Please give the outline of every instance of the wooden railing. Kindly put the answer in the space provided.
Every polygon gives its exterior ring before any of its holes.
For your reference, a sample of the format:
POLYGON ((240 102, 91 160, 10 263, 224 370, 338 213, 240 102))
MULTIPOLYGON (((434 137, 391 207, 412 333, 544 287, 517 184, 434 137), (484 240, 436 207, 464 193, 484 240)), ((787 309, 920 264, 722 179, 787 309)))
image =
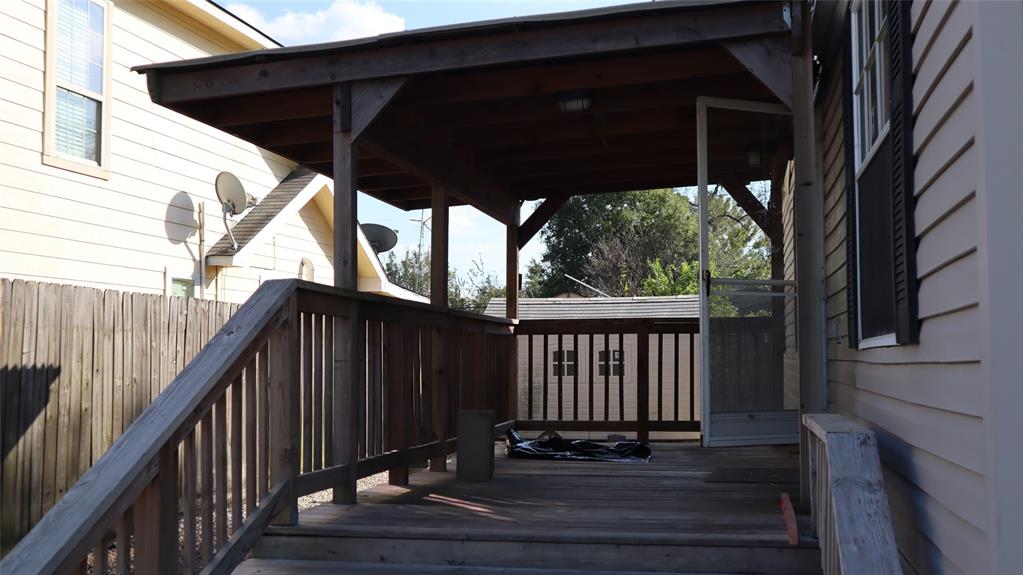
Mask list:
POLYGON ((650 432, 694 432, 700 430, 698 384, 696 363, 698 356, 698 320, 691 318, 676 319, 522 320, 515 329, 518 341, 519 369, 518 428, 524 430, 549 430, 586 432, 609 431, 636 432, 640 441, 648 441, 650 432))
POLYGON ((53 573, 88 567, 94 572, 227 573, 242 560, 268 524, 295 524, 299 496, 333 487, 335 501, 353 501, 357 478, 388 470, 393 483, 407 482, 408 465, 434 458, 438 467, 455 447, 453 422, 460 408, 493 408, 502 420, 515 403, 507 392, 512 354, 511 322, 433 308, 427 305, 328 288, 294 280, 267 281, 110 448, 0 564, 2 573, 53 573))
POLYGON ((820 544, 824 575, 878 575, 901 574, 901 570, 874 432, 840 415, 832 414, 805 414, 802 419, 808 438, 812 516, 820 544))

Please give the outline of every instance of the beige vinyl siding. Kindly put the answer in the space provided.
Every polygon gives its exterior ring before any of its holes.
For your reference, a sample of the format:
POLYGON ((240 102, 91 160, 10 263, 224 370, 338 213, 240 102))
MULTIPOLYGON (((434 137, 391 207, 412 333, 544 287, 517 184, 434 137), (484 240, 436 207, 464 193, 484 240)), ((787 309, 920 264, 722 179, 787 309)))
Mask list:
MULTIPOLYGON (((109 181, 42 164, 41 157, 44 120, 45 0, 11 0, 0 3, 0 226, 0 274, 7 277, 163 293, 167 270, 173 277, 189 276, 198 270, 198 203, 207 202, 206 237, 208 246, 225 234, 213 186, 215 175, 224 170, 237 174, 249 192, 261 198, 294 168, 292 163, 240 140, 151 103, 144 76, 131 72, 129 67, 148 62, 196 57, 224 52, 224 42, 193 31, 144 2, 111 3, 111 92, 108 101, 111 111, 109 181)), ((314 243, 287 249, 313 254, 307 257, 323 260, 323 250, 314 243)), ((299 261, 303 255, 287 255, 299 261)))
POLYGON ((221 268, 216 279, 220 299, 231 302, 243 302, 264 280, 299 276, 300 262, 306 257, 313 263, 314 275, 313 281, 333 285, 333 238, 332 231, 314 203, 310 202, 286 223, 277 229, 270 241, 260 247, 245 267, 221 268))
POLYGON ((970 63, 973 11, 968 4, 914 2, 914 131, 917 256, 921 328, 919 344, 856 351, 848 347, 846 277, 846 171, 842 117, 841 78, 834 73, 818 109, 818 131, 825 198, 826 270, 829 410, 846 414, 877 430, 899 547, 907 563, 921 573, 988 573, 986 466, 979 344, 983 327, 978 308, 977 218, 975 200, 976 160, 972 149, 975 117, 970 63))

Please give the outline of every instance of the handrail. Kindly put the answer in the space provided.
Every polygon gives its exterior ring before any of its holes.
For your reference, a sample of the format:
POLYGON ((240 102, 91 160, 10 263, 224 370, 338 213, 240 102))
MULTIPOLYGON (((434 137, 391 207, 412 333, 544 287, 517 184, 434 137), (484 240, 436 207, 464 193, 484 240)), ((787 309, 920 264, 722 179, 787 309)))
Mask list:
POLYGON ((384 471, 392 472, 392 481, 407 481, 408 464, 452 453, 456 444, 448 422, 467 401, 504 413, 511 363, 512 321, 293 280, 266 281, 131 426, 0 563, 2 573, 46 573, 71 571, 91 560, 95 572, 105 572, 111 532, 116 539, 117 571, 178 572, 180 559, 186 571, 223 574, 239 563, 268 525, 297 522, 297 497, 320 489, 344 487, 354 495, 353 477, 384 471), (388 427, 385 441, 366 433, 375 425, 388 427), (332 334, 353 338, 354 346, 333 344, 332 334), (365 413, 375 414, 376 424, 365 422, 365 413), (179 538, 186 542, 179 556, 179 538))
POLYGON ((838 414, 804 414, 803 425, 807 431, 809 448, 812 517, 821 547, 822 567, 825 575, 896 575, 902 573, 891 520, 874 432, 838 414))

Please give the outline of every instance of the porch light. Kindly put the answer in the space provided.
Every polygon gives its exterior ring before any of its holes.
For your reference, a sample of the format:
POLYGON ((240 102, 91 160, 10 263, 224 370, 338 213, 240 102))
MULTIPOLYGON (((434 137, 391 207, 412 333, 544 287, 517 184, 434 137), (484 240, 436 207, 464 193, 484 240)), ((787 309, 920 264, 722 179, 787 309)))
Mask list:
POLYGON ((558 96, 558 104, 560 111, 567 113, 580 112, 588 110, 591 106, 591 100, 589 96, 586 92, 577 91, 560 94, 558 96))
POLYGON ((748 167, 757 167, 761 166, 762 159, 760 150, 755 147, 748 147, 746 153, 746 158, 748 167))

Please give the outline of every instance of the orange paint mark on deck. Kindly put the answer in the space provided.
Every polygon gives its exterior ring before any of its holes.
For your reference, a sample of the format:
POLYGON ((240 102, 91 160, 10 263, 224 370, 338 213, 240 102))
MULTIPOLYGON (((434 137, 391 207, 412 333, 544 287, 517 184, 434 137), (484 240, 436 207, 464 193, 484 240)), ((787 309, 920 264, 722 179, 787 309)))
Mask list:
POLYGON ((786 526, 788 541, 789 545, 797 545, 799 540, 798 530, 798 526, 791 500, 788 493, 781 493, 781 508, 786 526))

